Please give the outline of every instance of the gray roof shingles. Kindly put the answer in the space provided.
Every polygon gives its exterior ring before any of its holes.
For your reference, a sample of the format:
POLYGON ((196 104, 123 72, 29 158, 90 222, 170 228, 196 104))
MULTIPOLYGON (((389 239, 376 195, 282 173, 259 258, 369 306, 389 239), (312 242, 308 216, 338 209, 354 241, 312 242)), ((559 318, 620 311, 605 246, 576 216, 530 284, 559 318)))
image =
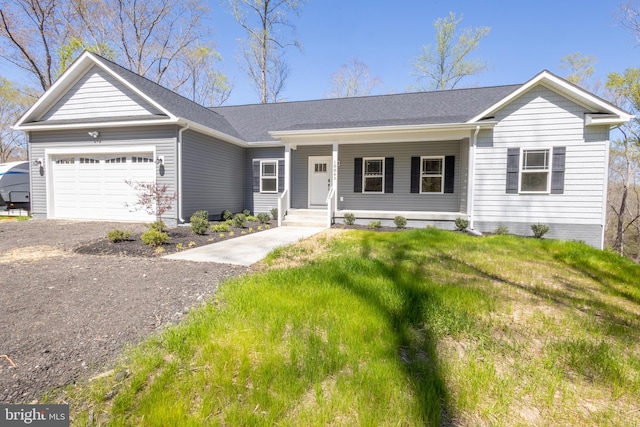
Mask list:
POLYGON ((509 85, 492 87, 374 96, 263 104, 218 107, 210 108, 225 117, 230 124, 239 132, 244 140, 250 142, 273 141, 268 132, 273 131, 327 129, 404 125, 464 123, 511 93, 522 85, 509 85))
POLYGON ((269 134, 270 131, 329 129, 386 126, 464 123, 519 88, 521 85, 500 86, 360 97, 288 102, 269 104, 257 104, 206 108, 102 57, 94 55, 97 60, 140 90, 174 115, 248 142, 275 141, 269 134))

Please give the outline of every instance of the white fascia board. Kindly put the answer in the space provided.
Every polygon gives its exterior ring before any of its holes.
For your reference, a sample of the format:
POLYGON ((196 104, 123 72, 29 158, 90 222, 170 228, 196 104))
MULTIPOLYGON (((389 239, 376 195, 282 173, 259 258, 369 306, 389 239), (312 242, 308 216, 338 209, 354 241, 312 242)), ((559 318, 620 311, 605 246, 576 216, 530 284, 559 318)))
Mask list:
POLYGON ((585 116, 585 126, 591 126, 604 125, 615 126, 620 125, 628 121, 636 116, 631 115, 628 119, 622 118, 620 116, 611 114, 612 115, 606 114, 605 115, 599 114, 591 114, 587 113, 585 116))
POLYGON ((63 124, 37 124, 14 126, 14 130, 25 131, 23 132, 34 131, 65 130, 96 128, 131 127, 138 126, 164 125, 179 124, 177 119, 167 118, 169 119, 151 120, 119 121, 102 122, 63 124))
POLYGON ((241 147, 248 147, 249 144, 245 141, 241 139, 231 136, 225 133, 183 118, 178 120, 178 123, 182 125, 188 125, 189 130, 195 130, 201 133, 205 134, 241 147))
POLYGON ((563 79, 560 78, 545 70, 544 70, 507 96, 489 107, 476 116, 470 119, 467 123, 474 123, 486 117, 491 115, 536 85, 541 84, 549 89, 560 93, 578 104, 591 109, 603 111, 620 117, 623 122, 630 120, 632 116, 623 110, 576 86, 563 79))
POLYGON ((335 142, 356 144, 419 141, 458 139, 469 137, 469 132, 479 126, 483 128, 492 128, 498 123, 494 121, 484 121, 480 123, 471 124, 463 123, 420 125, 365 127, 329 129, 321 129, 286 131, 272 131, 268 134, 284 142, 295 143, 301 145, 306 144, 310 145, 335 142))

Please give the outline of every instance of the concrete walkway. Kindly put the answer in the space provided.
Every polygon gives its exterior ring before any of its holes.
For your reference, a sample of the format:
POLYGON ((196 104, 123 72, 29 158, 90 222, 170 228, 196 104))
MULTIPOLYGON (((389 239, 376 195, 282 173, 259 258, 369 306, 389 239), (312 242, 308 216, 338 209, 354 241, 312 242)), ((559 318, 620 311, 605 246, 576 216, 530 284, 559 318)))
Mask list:
POLYGON ((321 227, 304 227, 286 226, 271 229, 195 248, 165 256, 164 258, 202 262, 208 262, 223 263, 249 266, 263 259, 269 252, 278 247, 288 245, 317 234, 325 229, 321 227))

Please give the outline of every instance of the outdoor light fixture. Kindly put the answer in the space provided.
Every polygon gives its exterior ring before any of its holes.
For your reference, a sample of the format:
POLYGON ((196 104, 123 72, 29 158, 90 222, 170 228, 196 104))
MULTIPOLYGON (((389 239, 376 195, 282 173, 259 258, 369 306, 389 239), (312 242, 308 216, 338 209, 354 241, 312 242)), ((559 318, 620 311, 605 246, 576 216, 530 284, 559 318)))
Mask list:
POLYGON ((43 159, 42 158, 38 158, 38 159, 33 161, 33 165, 43 167, 44 163, 43 159))
POLYGON ((97 131, 91 131, 87 133, 93 138, 96 139, 99 137, 100 133, 97 131))
POLYGON ((163 165, 164 159, 163 157, 158 157, 155 162, 158 165, 163 165))

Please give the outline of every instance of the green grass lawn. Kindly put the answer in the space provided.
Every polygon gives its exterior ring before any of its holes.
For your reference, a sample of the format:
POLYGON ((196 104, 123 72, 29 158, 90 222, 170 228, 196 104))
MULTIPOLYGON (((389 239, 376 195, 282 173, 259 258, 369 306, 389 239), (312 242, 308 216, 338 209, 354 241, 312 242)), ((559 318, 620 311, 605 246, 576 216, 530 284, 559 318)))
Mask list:
POLYGON ((212 301, 191 313, 187 320, 133 349, 111 375, 64 391, 70 402, 74 425, 188 426, 215 425, 318 425, 410 426, 415 425, 520 425, 607 426, 640 424, 640 267, 614 254, 595 250, 579 243, 497 236, 480 238, 431 229, 391 233, 354 231, 277 250, 267 259, 264 271, 225 283, 212 301))

